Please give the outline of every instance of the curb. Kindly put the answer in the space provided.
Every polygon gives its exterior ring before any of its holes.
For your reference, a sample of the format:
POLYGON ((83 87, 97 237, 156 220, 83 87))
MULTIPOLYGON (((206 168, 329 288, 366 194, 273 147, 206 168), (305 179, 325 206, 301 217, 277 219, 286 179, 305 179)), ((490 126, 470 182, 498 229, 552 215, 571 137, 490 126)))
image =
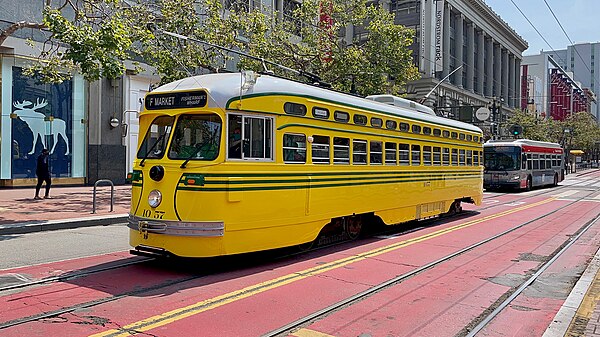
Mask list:
POLYGON ((78 218, 43 221, 31 221, 0 225, 0 235, 18 234, 22 234, 46 231, 77 228, 84 227, 108 225, 123 223, 127 223, 128 214, 117 214, 113 215, 108 215, 78 218))

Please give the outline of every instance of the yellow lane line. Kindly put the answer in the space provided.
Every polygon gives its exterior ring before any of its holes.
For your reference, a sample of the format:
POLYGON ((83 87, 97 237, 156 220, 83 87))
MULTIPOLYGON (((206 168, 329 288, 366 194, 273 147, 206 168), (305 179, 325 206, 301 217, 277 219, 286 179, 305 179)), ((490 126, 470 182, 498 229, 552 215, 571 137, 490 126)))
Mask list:
POLYGON ((291 336, 302 337, 334 337, 334 336, 316 331, 315 330, 305 329, 303 328, 290 334, 291 336))
POLYGON ((535 203, 513 208, 506 211, 491 215, 430 233, 416 238, 406 240, 366 252, 327 263, 301 271, 293 273, 250 286, 187 306, 169 311, 122 327, 118 329, 114 329, 89 336, 91 337, 104 337, 131 336, 130 331, 142 332, 150 330, 224 305, 233 302, 276 288, 313 276, 357 262, 421 242, 426 241, 445 234, 504 216, 551 202, 557 198, 550 198, 535 203))

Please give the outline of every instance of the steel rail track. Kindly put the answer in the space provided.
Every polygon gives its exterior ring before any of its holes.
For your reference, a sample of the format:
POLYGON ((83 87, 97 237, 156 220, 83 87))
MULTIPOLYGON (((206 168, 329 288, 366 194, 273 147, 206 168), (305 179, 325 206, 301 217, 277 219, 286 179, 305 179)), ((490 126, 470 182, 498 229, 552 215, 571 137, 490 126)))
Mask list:
POLYGON ((70 272, 50 277, 43 278, 38 280, 32 281, 1 287, 0 288, 0 293, 11 290, 29 287, 32 286, 52 283, 65 281, 87 276, 101 272, 106 271, 117 269, 153 260, 153 258, 142 257, 142 258, 131 261, 126 262, 105 267, 97 268, 92 270, 88 270, 79 272, 70 272))
POLYGON ((590 228, 597 222, 600 220, 600 215, 597 215, 594 219, 590 220, 580 229, 578 234, 569 238, 564 245, 561 250, 554 254, 551 259, 542 265, 529 279, 524 282, 507 298, 488 315, 479 322, 474 328, 470 330, 466 337, 473 337, 478 333, 486 326, 519 295, 529 286, 547 269, 565 252, 590 228))
MULTIPOLYGON (((535 221, 550 215, 587 197, 584 196, 547 214, 524 223, 497 235, 465 248, 462 250, 430 263, 411 272, 405 274, 365 291, 339 303, 311 315, 308 320, 312 320, 333 311, 338 308, 366 297, 375 292, 394 285, 423 271, 431 268, 441 263, 466 252, 535 221)), ((141 294, 208 276, 210 272, 194 276, 120 294, 55 310, 5 322, 0 322, 0 330, 10 327, 42 319, 54 317, 63 314, 117 300, 129 296, 141 294)), ((0 292, 37 285, 64 281, 97 273, 150 261, 155 259, 148 257, 142 257, 138 260, 117 265, 79 273, 61 275, 30 282, 0 288, 0 292)), ((289 254, 279 255, 269 261, 275 261, 300 255, 351 242, 353 240, 346 240, 315 247, 310 249, 289 254)), ((399 235, 404 235, 427 227, 422 226, 399 232, 395 229, 389 231, 399 235)), ((560 186, 546 192, 526 196, 518 200, 554 192, 558 189, 571 186, 560 186)), ((464 213, 460 213, 442 218, 449 219, 464 216, 464 213)), ((506 203, 501 203, 489 206, 480 210, 496 207, 506 203)), ((374 233, 370 237, 384 234, 388 231, 374 233)), ((281 333, 272 333, 264 336, 276 336, 281 333)), ((438 221, 439 217, 430 221, 438 221)), ((301 320, 306 323, 306 318, 301 320)), ((507 203, 517 202, 513 200, 507 203)))
POLYGON ((495 235, 480 241, 413 270, 372 287, 361 292, 308 315, 261 336, 264 337, 286 336, 293 331, 325 317, 346 307, 357 303, 373 295, 378 292, 399 284, 412 277, 470 251, 491 241, 495 240, 530 224, 545 218, 578 202, 584 199, 594 192, 579 198, 548 213, 522 223, 495 235))

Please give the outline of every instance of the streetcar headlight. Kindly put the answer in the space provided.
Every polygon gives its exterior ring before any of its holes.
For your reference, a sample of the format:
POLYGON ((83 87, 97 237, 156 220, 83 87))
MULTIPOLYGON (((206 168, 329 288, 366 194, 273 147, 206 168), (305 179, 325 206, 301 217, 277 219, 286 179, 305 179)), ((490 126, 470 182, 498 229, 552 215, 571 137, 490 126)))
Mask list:
POLYGON ((149 193, 148 198, 148 205, 149 203, 150 207, 155 208, 159 206, 162 200, 162 195, 160 191, 158 190, 153 190, 149 193))

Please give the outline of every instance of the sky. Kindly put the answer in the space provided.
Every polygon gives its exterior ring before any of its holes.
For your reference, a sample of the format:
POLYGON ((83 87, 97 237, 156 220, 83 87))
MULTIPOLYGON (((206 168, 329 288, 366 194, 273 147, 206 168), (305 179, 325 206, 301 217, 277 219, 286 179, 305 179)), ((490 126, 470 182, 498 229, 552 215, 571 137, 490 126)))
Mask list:
POLYGON ((572 44, 569 39, 576 44, 582 42, 600 42, 600 0, 484 0, 484 2, 506 22, 522 37, 528 42, 529 47, 522 55, 530 55, 539 54, 541 50, 545 51, 566 49, 568 45, 572 44), (567 33, 568 37, 564 33, 548 8, 547 2, 567 33), (518 8, 522 11, 541 34, 543 38, 536 31, 523 15, 518 8))

